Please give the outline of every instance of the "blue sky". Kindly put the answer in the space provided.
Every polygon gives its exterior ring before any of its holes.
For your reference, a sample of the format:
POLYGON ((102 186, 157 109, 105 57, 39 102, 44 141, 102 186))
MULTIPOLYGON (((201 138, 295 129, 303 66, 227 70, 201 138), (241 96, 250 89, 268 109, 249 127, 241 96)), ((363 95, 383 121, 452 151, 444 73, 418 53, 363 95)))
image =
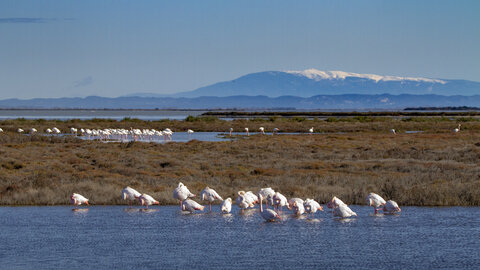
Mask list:
POLYGON ((39 1, 1 0, 0 5, 0 98, 65 97, 96 95, 114 97, 136 92, 169 93, 190 90, 216 82, 230 80, 248 73, 269 70, 300 70, 310 68, 388 75, 429 77, 434 78, 480 80, 480 1, 272 1, 245 0, 231 1, 39 1))

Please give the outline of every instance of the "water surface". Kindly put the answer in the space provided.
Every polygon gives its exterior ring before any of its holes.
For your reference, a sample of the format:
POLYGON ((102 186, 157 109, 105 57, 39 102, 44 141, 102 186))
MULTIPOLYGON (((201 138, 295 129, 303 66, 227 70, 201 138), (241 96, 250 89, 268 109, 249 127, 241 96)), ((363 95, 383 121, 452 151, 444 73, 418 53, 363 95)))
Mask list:
POLYGON ((264 222, 256 210, 241 212, 234 205, 232 214, 220 215, 218 206, 213 207, 214 213, 182 214, 177 206, 154 207, 147 212, 125 206, 95 206, 75 212, 68 206, 54 207, 0 207, 0 259, 3 269, 21 268, 36 269, 66 268, 109 269, 115 268, 128 269, 138 268, 197 269, 309 269, 340 268, 375 269, 480 268, 478 256, 480 233, 479 208, 448 207, 444 208, 402 207, 403 212, 399 215, 373 215, 372 207, 352 206, 360 217, 344 220, 335 219, 325 212, 319 214, 313 219, 298 219, 285 215, 282 222, 270 223, 264 222))

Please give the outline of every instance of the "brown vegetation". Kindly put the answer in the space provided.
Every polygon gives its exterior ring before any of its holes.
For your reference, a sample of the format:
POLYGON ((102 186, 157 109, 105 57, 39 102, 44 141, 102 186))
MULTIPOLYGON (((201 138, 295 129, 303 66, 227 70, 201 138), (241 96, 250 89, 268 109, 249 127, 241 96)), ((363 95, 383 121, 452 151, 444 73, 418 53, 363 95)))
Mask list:
MULTIPOLYGON (((335 195, 350 204, 364 204, 364 198, 370 192, 375 192, 402 205, 480 205, 480 144, 479 123, 475 121, 464 122, 460 133, 453 133, 452 129, 456 126, 454 121, 383 120, 367 121, 291 121, 278 119, 274 121, 256 121, 240 120, 226 123, 220 120, 206 121, 174 121, 140 122, 146 128, 160 128, 185 129, 194 126, 212 130, 219 128, 226 131, 231 125, 240 129, 247 125, 253 129, 255 125, 291 131, 303 131, 314 125, 318 131, 333 132, 350 132, 345 134, 288 135, 276 136, 252 136, 248 139, 223 142, 209 142, 191 141, 187 143, 107 143, 96 141, 84 141, 71 137, 28 136, 16 134, 18 120, 0 121, 0 127, 10 132, 0 134, 0 205, 29 205, 34 204, 51 205, 68 203, 68 195, 74 192, 82 193, 94 204, 121 204, 120 193, 122 188, 128 185, 151 195, 163 204, 175 204, 172 193, 178 182, 184 182, 196 195, 207 185, 217 190, 224 198, 233 197, 237 190, 257 190, 262 187, 270 186, 289 197, 313 198, 323 203, 335 195), (392 135, 387 131, 392 127, 398 130, 425 130, 425 133, 392 135)), ((36 120, 22 120, 26 128, 59 127, 105 124, 110 121, 58 122, 46 121, 39 127, 31 124, 36 120)), ((136 125, 127 121, 119 122, 113 121, 111 126, 128 125, 136 125)))

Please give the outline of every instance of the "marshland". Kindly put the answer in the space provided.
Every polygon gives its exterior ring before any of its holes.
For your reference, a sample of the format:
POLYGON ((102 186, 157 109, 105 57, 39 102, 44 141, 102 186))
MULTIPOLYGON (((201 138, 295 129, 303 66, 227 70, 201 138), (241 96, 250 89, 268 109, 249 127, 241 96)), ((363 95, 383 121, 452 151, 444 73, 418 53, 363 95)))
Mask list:
POLYGON ((4 131, 0 136, 0 205, 61 205, 69 203, 69 195, 75 191, 89 198, 92 204, 100 205, 123 204, 119 192, 127 185, 151 195, 163 205, 178 203, 171 196, 179 181, 184 183, 197 195, 206 186, 212 187, 224 197, 234 197, 238 190, 257 190, 268 185, 288 197, 310 197, 324 204, 333 196, 339 197, 348 204, 365 204, 365 196, 370 192, 375 192, 402 205, 425 206, 480 206, 480 120, 475 116, 410 116, 394 117, 370 115, 347 117, 287 117, 275 116, 227 121, 211 116, 188 117, 184 120, 166 120, 150 121, 128 118, 119 121, 110 119, 69 120, 13 119, 0 121, 0 126, 4 131), (252 132, 264 127, 268 135, 234 136, 231 140, 219 142, 200 141, 157 143, 131 142, 107 142, 96 140, 83 140, 73 135, 57 136, 45 136, 42 131, 55 126, 66 133, 71 128, 152 128, 160 130, 169 127, 174 133, 191 129, 197 132, 223 132, 226 137, 230 128, 241 133, 247 126, 252 132), (39 130, 34 134, 18 134, 17 128, 39 130), (280 128, 279 136, 269 134, 273 128, 280 128), (461 122, 461 132, 452 132, 461 122), (311 126, 315 129, 315 134, 307 134, 311 126), (395 129, 397 134, 391 134, 390 129, 395 129), (409 131, 422 131, 419 133, 405 133, 409 131), (290 135, 281 133, 301 133, 290 135))

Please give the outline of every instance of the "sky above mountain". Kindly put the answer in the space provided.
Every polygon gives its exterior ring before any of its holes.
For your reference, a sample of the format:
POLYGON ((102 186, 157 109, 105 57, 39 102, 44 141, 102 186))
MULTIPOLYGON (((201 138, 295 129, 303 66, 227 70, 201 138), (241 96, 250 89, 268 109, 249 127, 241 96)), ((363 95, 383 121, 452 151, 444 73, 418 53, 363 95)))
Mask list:
POLYGON ((0 98, 67 97, 95 95, 113 97, 139 92, 165 94, 191 90, 221 81, 231 80, 249 73, 270 70, 302 70, 314 67, 321 70, 341 70, 370 74, 480 81, 480 1, 470 1, 256 1, 252 0, 216 1, 54 1, 0 0, 0 98))

